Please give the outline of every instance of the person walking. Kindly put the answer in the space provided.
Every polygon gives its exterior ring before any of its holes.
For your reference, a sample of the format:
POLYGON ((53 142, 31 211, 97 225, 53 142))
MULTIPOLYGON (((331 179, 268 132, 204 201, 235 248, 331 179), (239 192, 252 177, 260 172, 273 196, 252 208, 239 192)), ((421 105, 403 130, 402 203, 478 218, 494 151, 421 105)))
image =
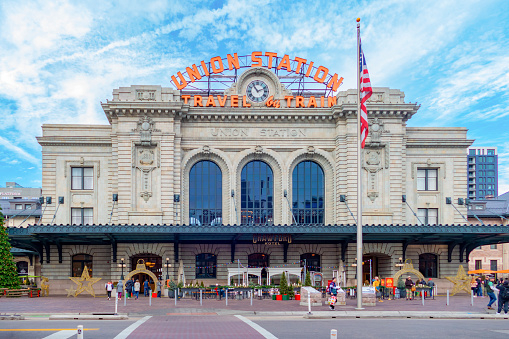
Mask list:
POLYGON ((139 296, 140 287, 140 283, 138 279, 137 279, 135 283, 134 284, 134 291, 135 299, 137 300, 139 296))
POLYGON ((127 281, 125 286, 126 290, 126 298, 129 299, 131 298, 134 286, 134 276, 133 278, 127 281))
POLYGON ((412 287, 415 285, 410 276, 409 275, 405 281, 406 296, 406 300, 412 300, 412 293, 413 295, 412 287))
POLYGON ((162 282, 160 277, 157 282, 156 289, 157 294, 157 298, 161 298, 162 282))
POLYGON ((123 287, 123 283, 122 279, 120 279, 117 284, 117 297, 120 301, 122 297, 123 287))
POLYGON ((476 279, 477 285, 477 297, 483 297, 483 282, 480 276, 476 279))
POLYGON ((496 286, 499 291, 498 310, 496 314, 500 315, 503 306, 506 315, 508 314, 509 302, 509 281, 505 280, 503 283, 496 286))
POLYGON ((487 295, 488 295, 490 299, 488 304, 487 307, 489 309, 493 309, 492 307, 493 303, 497 300, 497 298, 495 294, 495 291, 494 278, 491 278, 487 283, 487 295))
POLYGON ((145 280, 143 284, 144 290, 144 295, 145 297, 149 296, 149 291, 150 293, 149 289, 150 291, 149 282, 148 280, 149 279, 145 280))
POLYGON ((433 296, 433 291, 435 284, 433 280, 431 279, 433 278, 429 278, 428 281, 427 286, 430 287, 430 298, 434 297, 433 296))
POLYGON ((105 284, 105 288, 107 292, 107 296, 108 300, 110 300, 112 291, 113 289, 113 283, 110 281, 109 281, 105 284))
POLYGON ((328 287, 330 295, 329 301, 330 299, 329 306, 330 310, 334 310, 335 308, 334 304, 336 303, 337 299, 337 292, 336 277, 334 277, 330 283, 328 287))

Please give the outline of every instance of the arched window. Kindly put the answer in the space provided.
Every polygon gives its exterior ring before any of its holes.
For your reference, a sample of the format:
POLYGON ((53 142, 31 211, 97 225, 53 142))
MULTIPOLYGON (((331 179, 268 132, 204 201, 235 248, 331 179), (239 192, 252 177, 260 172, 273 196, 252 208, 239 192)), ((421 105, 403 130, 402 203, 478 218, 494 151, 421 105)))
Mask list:
POLYGON ((297 165, 293 171, 292 180, 292 211, 295 219, 291 221, 299 224, 307 223, 324 223, 324 197, 325 185, 323 169, 316 163, 312 161, 302 161, 297 165))
POLYGON ((429 278, 437 278, 438 276, 438 256, 434 254, 430 253, 419 254, 419 270, 423 275, 424 277, 429 278))
POLYGON ((243 167, 241 174, 241 223, 257 225, 262 224, 273 224, 273 172, 269 165, 261 161, 251 161, 243 167))
POLYGON ((264 269, 261 272, 261 278, 263 279, 267 279, 267 272, 265 268, 270 266, 269 265, 269 255, 262 253, 253 253, 248 256, 248 265, 249 267, 258 268, 260 267, 264 269))
POLYGON ((28 274, 28 262, 24 261, 20 261, 16 263, 18 275, 21 276, 29 275, 28 274))
POLYGON ((92 277, 93 269, 93 256, 86 254, 77 254, 72 257, 72 269, 71 276, 74 277, 79 277, 82 275, 84 267, 87 266, 89 273, 90 277, 92 277))
POLYGON ((201 225, 218 224, 222 224, 222 174, 218 165, 211 161, 201 161, 192 166, 189 176, 189 223, 201 225))
POLYGON ((216 255, 208 253, 204 253, 196 255, 196 279, 201 278, 216 278, 216 271, 217 259, 216 255))
POLYGON ((305 267, 303 266, 306 265, 306 269, 307 271, 311 271, 320 272, 321 270, 320 259, 320 255, 315 253, 305 253, 300 256, 301 263, 301 267, 305 267))

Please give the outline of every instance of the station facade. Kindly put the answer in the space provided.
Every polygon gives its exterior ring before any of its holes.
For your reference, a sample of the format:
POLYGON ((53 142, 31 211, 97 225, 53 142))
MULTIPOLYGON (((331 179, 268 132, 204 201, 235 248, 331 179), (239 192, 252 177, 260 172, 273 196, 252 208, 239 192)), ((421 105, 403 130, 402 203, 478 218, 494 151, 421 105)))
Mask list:
MULTIPOLYGON (((129 86, 113 90, 113 98, 102 104, 109 125, 42 125, 43 135, 37 139, 42 147, 43 168, 42 195, 53 197, 53 204, 47 206, 40 225, 9 230, 14 246, 35 250, 40 254, 42 274, 49 278, 57 294, 72 285, 68 276, 79 274, 86 264, 93 276, 116 280, 122 275, 121 263, 126 263, 123 273, 135 268, 138 259, 144 259, 155 275, 177 279, 184 274, 187 281, 204 281, 206 285, 227 282, 228 269, 240 265, 254 267, 301 267, 305 261, 308 270, 321 273, 324 282, 336 274, 343 285, 353 285, 356 278, 355 224, 357 188, 356 117, 357 90, 312 92, 294 88, 282 82, 284 78, 264 62, 235 75, 234 81, 221 93, 190 88, 175 89, 158 86, 129 86)), ((456 202, 467 193, 467 149, 472 143, 465 128, 408 127, 407 122, 420 108, 416 103, 406 102, 404 93, 398 89, 375 88, 368 103, 369 135, 361 157, 363 214, 364 232, 364 281, 375 275, 390 277, 396 273, 402 260, 410 259, 425 276, 441 280, 456 273, 459 265, 467 266, 468 254, 477 246, 502 240, 502 230, 496 227, 475 228, 465 224, 466 207, 456 202)), ((198 79, 189 72, 174 79, 181 86, 198 79)), ((322 81, 325 89, 333 89, 337 75, 322 81)), ((301 63, 301 73, 310 69, 301 63)))

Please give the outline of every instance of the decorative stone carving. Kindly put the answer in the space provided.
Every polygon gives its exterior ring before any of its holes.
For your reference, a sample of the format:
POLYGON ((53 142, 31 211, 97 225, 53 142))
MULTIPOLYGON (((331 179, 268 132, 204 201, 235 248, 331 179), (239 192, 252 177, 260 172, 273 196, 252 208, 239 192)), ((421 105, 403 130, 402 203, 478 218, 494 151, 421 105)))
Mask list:
POLYGON ((383 168, 381 164, 382 162, 382 149, 374 149, 372 150, 365 150, 364 157, 363 167, 368 173, 367 195, 373 202, 379 195, 378 171, 379 173, 383 168))
POLYGON ((307 153, 311 156, 313 156, 315 154, 315 150, 314 146, 308 146, 307 149, 307 153))
POLYGON ((203 145, 202 152, 206 154, 210 154, 210 147, 207 145, 205 145, 204 147, 203 145))
POLYGON ((132 130, 134 132, 138 132, 140 133, 140 137, 141 145, 144 146, 149 146, 153 145, 152 140, 152 133, 155 132, 160 132, 160 130, 155 129, 154 126, 155 123, 152 120, 152 119, 145 115, 144 117, 139 120, 137 124, 137 128, 132 130))
POLYGON ((145 101, 154 101, 156 100, 155 96, 156 92, 155 90, 136 90, 136 100, 145 101))
POLYGON ((139 145, 133 147, 133 167, 137 169, 141 172, 140 195, 146 203, 152 196, 152 171, 160 166, 159 153, 157 147, 148 147, 139 145), (156 151, 157 153, 157 159, 156 156, 156 151))
POLYGON ((390 132, 386 130, 384 128, 384 123, 380 119, 376 117, 376 118, 370 120, 369 134, 370 138, 370 144, 381 144, 381 137, 382 133, 386 133, 390 132))

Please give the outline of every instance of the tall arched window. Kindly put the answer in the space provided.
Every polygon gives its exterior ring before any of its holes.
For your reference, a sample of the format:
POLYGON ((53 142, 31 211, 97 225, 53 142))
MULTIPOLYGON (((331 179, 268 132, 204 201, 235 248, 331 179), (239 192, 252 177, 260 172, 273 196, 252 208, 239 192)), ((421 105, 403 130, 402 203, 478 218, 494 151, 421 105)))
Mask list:
POLYGON ((222 224, 222 174, 218 165, 211 161, 201 161, 192 166, 189 176, 189 223, 201 225, 218 224, 222 224))
POLYGON ((251 161, 243 167, 241 174, 241 224, 273 224, 273 172, 269 165, 261 161, 251 161))
POLYGON ((305 253, 300 256, 301 263, 301 267, 305 267, 303 266, 306 265, 306 270, 312 272, 310 271, 320 272, 321 270, 320 259, 320 255, 315 253, 305 253))
POLYGON ((424 277, 429 278, 437 278, 438 276, 437 272, 438 266, 438 256, 434 254, 430 253, 424 253, 419 255, 419 271, 422 273, 424 277))
POLYGON ((292 211, 295 218, 292 222, 303 223, 324 223, 324 194, 325 188, 324 173, 321 167, 316 163, 312 161, 302 161, 294 168, 292 178, 292 211))
POLYGON ((216 278, 216 271, 217 259, 216 255, 208 253, 204 253, 196 255, 196 279, 201 278, 216 278))
POLYGON ((79 277, 82 275, 84 267, 87 266, 87 268, 89 272, 90 277, 94 276, 93 275, 93 256, 86 254, 77 254, 72 257, 72 269, 71 276, 74 277, 79 277))

